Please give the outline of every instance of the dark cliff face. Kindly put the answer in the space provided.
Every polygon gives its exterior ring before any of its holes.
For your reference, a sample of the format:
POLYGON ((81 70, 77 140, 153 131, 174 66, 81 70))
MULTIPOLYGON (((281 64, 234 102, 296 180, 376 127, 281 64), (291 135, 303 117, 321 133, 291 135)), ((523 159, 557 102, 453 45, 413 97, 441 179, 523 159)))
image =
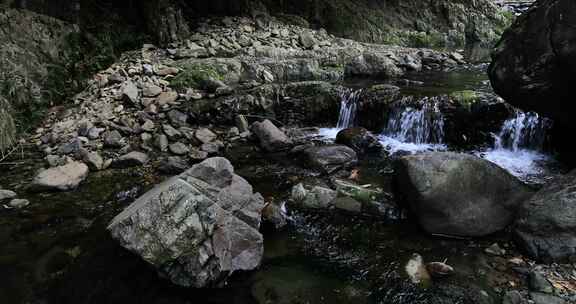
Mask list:
POLYGON ((194 19, 212 15, 270 15, 282 17, 284 21, 307 22, 314 27, 322 27, 339 36, 367 42, 385 43, 415 46, 462 46, 466 44, 477 43, 492 45, 512 19, 510 15, 502 13, 492 0, 465 1, 459 0, 384 0, 380 1, 370 0, 231 0, 198 1, 174 0, 129 0, 121 1, 101 0, 97 1, 81 0, 70 1, 56 0, 12 1, 12 6, 21 7, 69 21, 82 23, 82 20, 93 20, 97 17, 105 19, 111 14, 122 16, 122 21, 139 28, 145 28, 161 42, 168 42, 186 35, 194 19))

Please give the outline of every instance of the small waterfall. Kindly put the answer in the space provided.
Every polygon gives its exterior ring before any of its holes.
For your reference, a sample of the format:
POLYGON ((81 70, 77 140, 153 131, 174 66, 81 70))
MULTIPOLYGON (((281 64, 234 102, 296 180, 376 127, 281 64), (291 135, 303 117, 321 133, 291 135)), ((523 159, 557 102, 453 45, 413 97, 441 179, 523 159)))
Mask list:
POLYGON ((547 137, 547 131, 552 127, 552 122, 548 119, 540 117, 537 113, 517 111, 513 117, 505 121, 499 133, 493 134, 495 141, 493 148, 487 151, 476 153, 480 156, 498 165, 524 181, 534 183, 543 183, 547 170, 547 166, 552 160, 547 154, 543 153, 547 137))
POLYGON ((354 126, 355 122, 358 103, 362 90, 346 90, 340 94, 341 102, 340 112, 338 121, 337 125, 337 129, 343 129, 348 128, 354 126))
POLYGON ((390 114, 388 123, 380 137, 382 142, 387 149, 392 153, 399 151, 409 151, 413 152, 425 150, 440 150, 445 149, 444 142, 444 117, 439 108, 439 99, 436 97, 426 97, 414 103, 413 99, 408 97, 403 99, 398 103, 403 106, 395 107, 390 114))
POLYGON ((536 113, 530 112, 528 113, 517 111, 515 117, 512 118, 505 121, 498 135, 494 135, 495 141, 495 149, 505 149, 513 151, 519 151, 520 149, 524 149, 538 151, 543 151, 545 142, 546 140, 547 132, 551 126, 551 121, 541 117, 536 113))
POLYGON ((328 139, 335 139, 337 135, 341 130, 355 126, 356 122, 356 116, 358 108, 358 104, 360 97, 362 93, 362 89, 358 90, 347 89, 340 93, 341 104, 339 116, 336 128, 321 128, 318 134, 322 137, 328 139))
POLYGON ((391 114, 386 128, 384 134, 403 142, 407 142, 419 144, 434 143, 441 144, 444 140, 444 118, 438 107, 438 102, 433 98, 424 98, 418 102, 419 108, 409 106, 394 109, 391 114))

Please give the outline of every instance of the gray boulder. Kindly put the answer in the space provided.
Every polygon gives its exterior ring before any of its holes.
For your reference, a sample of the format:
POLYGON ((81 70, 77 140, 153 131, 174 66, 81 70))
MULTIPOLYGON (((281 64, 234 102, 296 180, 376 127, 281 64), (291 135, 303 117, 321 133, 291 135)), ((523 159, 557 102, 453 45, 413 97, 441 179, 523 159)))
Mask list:
POLYGON ((159 168, 160 171, 167 174, 179 174, 189 168, 189 165, 187 161, 181 157, 176 156, 174 157, 169 157, 165 159, 160 163, 159 168))
POLYGON ((208 159, 185 172, 164 182, 142 196, 112 220, 108 228, 112 235, 122 246, 138 255, 156 268, 161 275, 168 278, 177 285, 196 288, 215 286, 234 271, 255 269, 260 263, 263 255, 263 238, 259 231, 261 212, 264 206, 264 201, 261 195, 253 192, 251 185, 241 177, 235 174, 232 166, 228 160, 217 157, 208 159))
POLYGON ((125 145, 125 140, 122 136, 119 131, 115 130, 107 132, 104 135, 104 145, 105 147, 116 148, 120 148, 125 145))
POLYGON ((121 91, 122 96, 123 100, 133 105, 135 105, 139 103, 139 92, 138 88, 134 82, 130 81, 128 81, 122 86, 121 91))
POLYGON ((395 163, 395 181, 398 195, 407 202, 419 221, 424 230, 432 234, 479 237, 487 235, 506 228, 514 220, 514 216, 519 205, 531 196, 532 192, 522 183, 503 169, 483 159, 467 154, 435 152, 431 152, 399 158, 395 163))
POLYGON ((89 170, 88 166, 80 162, 72 162, 65 165, 52 168, 41 171, 32 181, 31 188, 38 191, 47 190, 68 191, 77 188, 80 183, 86 179, 89 170))
POLYGON ((307 164, 313 168, 320 170, 326 173, 331 173, 350 165, 357 161, 357 153, 352 149, 348 147, 340 145, 335 145, 329 146, 312 147, 304 150, 304 157, 307 164))
POLYGON ((518 213, 518 218, 515 224, 514 231, 517 240, 522 248, 534 258, 546 262, 558 262, 576 259, 576 173, 574 172, 550 183, 538 192, 529 200, 522 204, 518 213))
POLYGON ((14 192, 9 190, 1 190, 0 188, 0 201, 8 199, 10 199, 14 198, 18 195, 14 192))
POLYGON ((148 163, 149 159, 148 155, 142 152, 134 151, 121 156, 112 163, 112 167, 115 168, 125 168, 145 165, 146 164, 148 163))
POLYGON ((252 131, 260 141, 260 145, 268 152, 274 152, 289 149, 293 144, 292 140, 282 131, 276 127, 273 123, 268 120, 264 120, 263 122, 255 122, 252 126, 252 131))

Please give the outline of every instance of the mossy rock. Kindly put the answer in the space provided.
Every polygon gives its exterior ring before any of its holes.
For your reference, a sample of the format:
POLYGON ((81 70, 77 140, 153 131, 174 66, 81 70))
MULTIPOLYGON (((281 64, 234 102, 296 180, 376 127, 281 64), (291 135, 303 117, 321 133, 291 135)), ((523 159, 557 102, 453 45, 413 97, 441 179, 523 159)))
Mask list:
POLYGON ((450 94, 449 97, 456 103, 463 106, 468 107, 475 103, 479 100, 479 96, 475 91, 469 90, 465 90, 461 91, 457 91, 450 94))
POLYGON ((194 63, 183 66, 181 72, 175 77, 171 80, 170 84, 173 88, 177 89, 194 88, 202 88, 205 82, 211 79, 222 81, 224 80, 224 76, 220 74, 220 73, 214 66, 206 64, 198 63, 194 63))

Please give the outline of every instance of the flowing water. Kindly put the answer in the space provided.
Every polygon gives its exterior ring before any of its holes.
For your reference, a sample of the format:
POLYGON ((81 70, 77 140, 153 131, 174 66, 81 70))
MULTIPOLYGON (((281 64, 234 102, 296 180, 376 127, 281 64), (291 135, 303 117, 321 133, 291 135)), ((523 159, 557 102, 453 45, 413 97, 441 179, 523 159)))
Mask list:
POLYGON ((547 141, 547 133, 550 129, 552 125, 551 121, 545 118, 540 117, 537 113, 516 111, 515 116, 505 121, 499 133, 493 134, 494 140, 494 147, 488 150, 477 153, 480 156, 506 169, 514 175, 527 182, 536 181, 546 177, 548 170, 552 165, 553 160, 551 156, 545 152, 545 145, 547 141))
MULTIPOLYGON (((445 118, 439 108, 439 96, 457 91, 468 90, 491 93, 491 89, 484 71, 486 65, 479 65, 474 69, 467 71, 459 71, 444 73, 423 73, 414 78, 423 84, 401 86, 402 97, 395 104, 383 125, 383 129, 378 136, 386 151, 391 154, 402 153, 415 153, 427 151, 446 151, 450 149, 445 142, 445 118)), ((553 122, 534 113, 526 113, 516 109, 515 115, 504 122, 499 132, 492 134, 494 142, 491 148, 468 152, 484 158, 498 165, 524 181, 533 184, 542 184, 558 171, 553 157, 546 151, 547 135, 553 122)), ((343 95, 339 120, 337 128, 320 128, 319 135, 327 139, 334 139, 339 131, 354 124, 342 124, 343 121, 352 121, 361 126, 362 122, 352 111, 357 110, 357 106, 351 106, 348 95, 343 95)), ((370 86, 372 82, 350 83, 351 87, 370 86)), ((354 95, 353 99, 357 104, 359 95, 354 95)))
POLYGON ((362 93, 362 89, 355 90, 349 89, 340 93, 341 102, 339 116, 336 128, 321 128, 319 132, 320 135, 326 138, 335 139, 339 131, 348 128, 352 127, 355 125, 358 106, 358 102, 362 93))
POLYGON ((392 154, 400 151, 413 152, 431 150, 445 150, 444 139, 444 115, 440 112, 437 98, 433 97, 424 97, 415 103, 411 102, 413 98, 405 98, 399 102, 402 104, 410 103, 409 105, 401 106, 394 108, 389 116, 387 125, 382 133, 379 137, 386 150, 392 154))

